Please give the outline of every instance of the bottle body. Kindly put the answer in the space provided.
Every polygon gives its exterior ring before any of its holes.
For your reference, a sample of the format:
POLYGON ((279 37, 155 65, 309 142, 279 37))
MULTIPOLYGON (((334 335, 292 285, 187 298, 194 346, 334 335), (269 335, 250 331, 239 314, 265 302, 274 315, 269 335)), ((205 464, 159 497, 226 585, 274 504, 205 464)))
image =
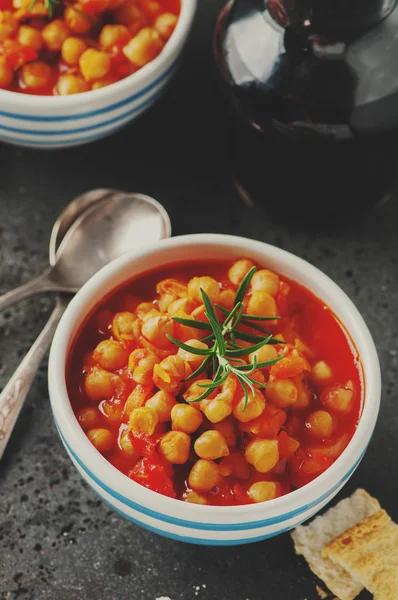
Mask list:
MULTIPOLYGON (((375 204, 388 194, 393 186, 398 167, 398 96, 386 109, 385 98, 393 99, 389 89, 373 88, 369 82, 369 69, 364 67, 371 48, 373 58, 382 61, 381 49, 377 55, 372 47, 381 31, 371 31, 350 41, 326 38, 318 35, 311 20, 313 13, 309 2, 296 3, 294 14, 280 12, 281 3, 270 0, 264 4, 264 0, 245 0, 244 4, 232 2, 227 5, 219 19, 215 37, 215 52, 220 84, 231 108, 229 149, 232 166, 239 185, 254 202, 271 204, 279 210, 311 214, 321 206, 322 214, 336 215, 341 209, 347 212, 375 204), (375 92, 381 92, 381 96, 375 100, 375 92), (373 99, 366 104, 367 95, 373 99)), ((398 60, 388 68, 398 70, 398 60)), ((398 10, 395 17, 398 24, 398 10)))

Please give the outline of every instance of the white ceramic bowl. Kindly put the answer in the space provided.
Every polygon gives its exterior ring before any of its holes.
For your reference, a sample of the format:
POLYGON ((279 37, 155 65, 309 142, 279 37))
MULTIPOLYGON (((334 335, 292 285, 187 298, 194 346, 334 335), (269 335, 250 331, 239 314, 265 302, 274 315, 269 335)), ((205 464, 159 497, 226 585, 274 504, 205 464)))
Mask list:
POLYGON ((176 539, 193 543, 215 545, 231 545, 258 541, 286 531, 311 517, 327 504, 342 487, 358 465, 371 438, 378 414, 381 390, 379 362, 373 340, 361 316, 351 301, 337 285, 318 269, 301 259, 281 249, 256 241, 232 236, 201 234, 172 238, 120 258, 97 273, 72 300, 59 326, 54 338, 49 361, 49 386, 52 408, 59 433, 73 462, 85 480, 113 508, 128 519, 154 532, 176 539), (68 398, 65 380, 65 366, 72 340, 88 314, 103 296, 133 277, 153 268, 191 259, 235 259, 243 256, 248 257, 304 285, 325 301, 346 327, 361 356, 365 379, 365 396, 363 413, 358 427, 348 447, 330 468, 311 483, 283 497, 264 503, 242 506, 218 507, 196 505, 165 497, 141 486, 128 478, 111 465, 92 445, 76 420, 68 398))
POLYGON ((113 133, 145 111, 160 95, 175 71, 181 53, 191 27, 196 8, 197 0, 182 0, 181 13, 176 27, 171 37, 160 54, 152 61, 132 75, 104 88, 70 96, 39 96, 0 90, 0 141, 33 148, 58 148, 84 144, 113 133))

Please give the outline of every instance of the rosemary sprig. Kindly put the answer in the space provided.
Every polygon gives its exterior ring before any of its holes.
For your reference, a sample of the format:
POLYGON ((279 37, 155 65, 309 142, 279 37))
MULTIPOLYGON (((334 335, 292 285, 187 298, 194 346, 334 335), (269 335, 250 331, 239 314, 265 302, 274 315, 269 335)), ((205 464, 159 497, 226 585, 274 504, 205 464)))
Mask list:
POLYGON ((174 317, 174 321, 183 325, 210 332, 202 341, 210 342, 210 348, 197 348, 178 340, 171 336, 167 336, 169 340, 179 347, 193 354, 205 357, 202 364, 188 377, 183 381, 189 381, 195 378, 212 367, 213 371, 213 380, 211 384, 197 384, 205 390, 199 397, 188 402, 196 403, 208 397, 215 389, 223 384, 230 374, 234 374, 242 387, 245 399, 243 410, 247 408, 249 397, 249 392, 254 393, 254 387, 266 388, 265 384, 257 381, 251 376, 256 369, 270 366, 281 360, 281 356, 266 362, 257 362, 256 357, 251 364, 246 364, 241 359, 268 344, 279 344, 284 342, 273 337, 272 334, 257 324, 257 322, 279 319, 279 317, 256 316, 244 313, 243 301, 255 271, 257 267, 253 267, 246 275, 239 286, 235 296, 233 309, 230 311, 218 305, 214 306, 205 291, 201 289, 202 296, 207 322, 178 317, 174 317), (249 334, 238 329, 239 324, 247 326, 266 335, 249 334), (226 315, 224 322, 219 321, 215 308, 219 309, 221 313, 226 315), (252 346, 244 347, 239 345, 238 340, 252 342, 252 346))
MULTIPOLYGON (((59 4, 59 0, 44 0, 44 6, 46 9, 49 17, 52 18, 55 7, 59 4)), ((35 5, 37 0, 32 0, 31 4, 29 5, 28 10, 31 11, 35 5)))

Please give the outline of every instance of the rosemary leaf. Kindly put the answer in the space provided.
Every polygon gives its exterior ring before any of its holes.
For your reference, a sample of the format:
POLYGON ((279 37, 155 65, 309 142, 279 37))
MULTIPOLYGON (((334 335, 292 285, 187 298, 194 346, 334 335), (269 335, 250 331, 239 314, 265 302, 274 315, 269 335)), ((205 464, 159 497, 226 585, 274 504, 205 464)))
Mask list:
POLYGON ((193 373, 183 380, 181 381, 186 382, 196 378, 199 375, 205 371, 210 364, 210 363, 213 357, 210 355, 206 357, 202 363, 193 373))
POLYGON ((245 320, 262 321, 277 320, 281 318, 280 316, 263 316, 251 315, 246 313, 245 312, 244 317, 245 320))
POLYGON ((225 382, 229 375, 229 372, 227 371, 221 377, 217 379, 215 378, 212 384, 197 384, 199 388, 200 387, 211 389, 213 390, 221 385, 225 382))
POLYGON ((248 289, 251 280, 256 270, 257 269, 254 265, 247 274, 246 274, 238 288, 235 298, 234 304, 236 305, 237 303, 242 302, 248 289))
POLYGON ((265 338, 260 342, 254 345, 247 348, 243 348, 239 350, 232 350, 228 352, 226 357, 228 358, 228 359, 237 357, 246 356, 259 349, 265 345, 268 344, 272 337, 272 336, 267 337, 269 338, 265 338))
POLYGON ((198 329, 205 330, 212 330, 211 325, 208 323, 201 321, 197 321, 193 319, 187 319, 179 317, 173 317, 174 321, 180 324, 198 329))
MULTIPOLYGON (((268 367, 273 365, 280 361, 283 357, 284 356, 278 356, 278 357, 269 361, 256 363, 257 364, 256 368, 260 369, 268 367)), ((235 368, 246 373, 246 374, 252 372, 253 365, 244 365, 235 367, 235 368)))
POLYGON ((191 403, 196 403, 206 398, 211 394, 213 390, 209 388, 207 388, 206 391, 197 398, 193 400, 187 400, 186 402, 190 404, 191 403))

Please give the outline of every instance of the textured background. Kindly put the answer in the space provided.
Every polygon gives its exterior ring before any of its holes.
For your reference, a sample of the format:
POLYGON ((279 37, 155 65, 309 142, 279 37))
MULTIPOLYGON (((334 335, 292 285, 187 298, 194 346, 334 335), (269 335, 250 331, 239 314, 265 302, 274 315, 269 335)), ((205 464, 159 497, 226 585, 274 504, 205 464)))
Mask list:
MULTIPOLYGON (((398 204, 392 201, 349 222, 342 213, 340 225, 332 231, 322 231, 322 222, 315 228, 284 224, 272 214, 272 200, 268 206, 249 209, 239 199, 233 187, 227 160, 228 151, 225 124, 211 72, 211 33, 222 2, 218 0, 202 0, 195 26, 181 69, 163 100, 138 122, 109 139, 80 149, 43 153, 0 146, 0 292, 4 292, 38 274, 46 265, 48 240, 53 222, 64 206, 78 193, 96 187, 113 187, 146 193, 158 199, 169 210, 175 234, 207 231, 239 234, 268 242, 292 251, 324 270, 350 295, 364 316, 374 336, 381 361, 384 386, 382 408, 375 435, 364 460, 340 496, 345 496, 361 485, 377 496, 382 504, 398 521, 396 463, 398 448, 397 374, 398 356, 398 204)), ((247 547, 209 549, 184 545, 158 537, 124 521, 110 510, 85 486, 64 452, 51 417, 47 391, 46 368, 43 363, 0 466, 0 600, 155 600, 163 595, 178 600, 317 600, 316 581, 301 558, 296 557, 288 535, 247 547)), ((0 390, 45 323, 53 304, 50 297, 35 297, 0 315, 0 390)))

